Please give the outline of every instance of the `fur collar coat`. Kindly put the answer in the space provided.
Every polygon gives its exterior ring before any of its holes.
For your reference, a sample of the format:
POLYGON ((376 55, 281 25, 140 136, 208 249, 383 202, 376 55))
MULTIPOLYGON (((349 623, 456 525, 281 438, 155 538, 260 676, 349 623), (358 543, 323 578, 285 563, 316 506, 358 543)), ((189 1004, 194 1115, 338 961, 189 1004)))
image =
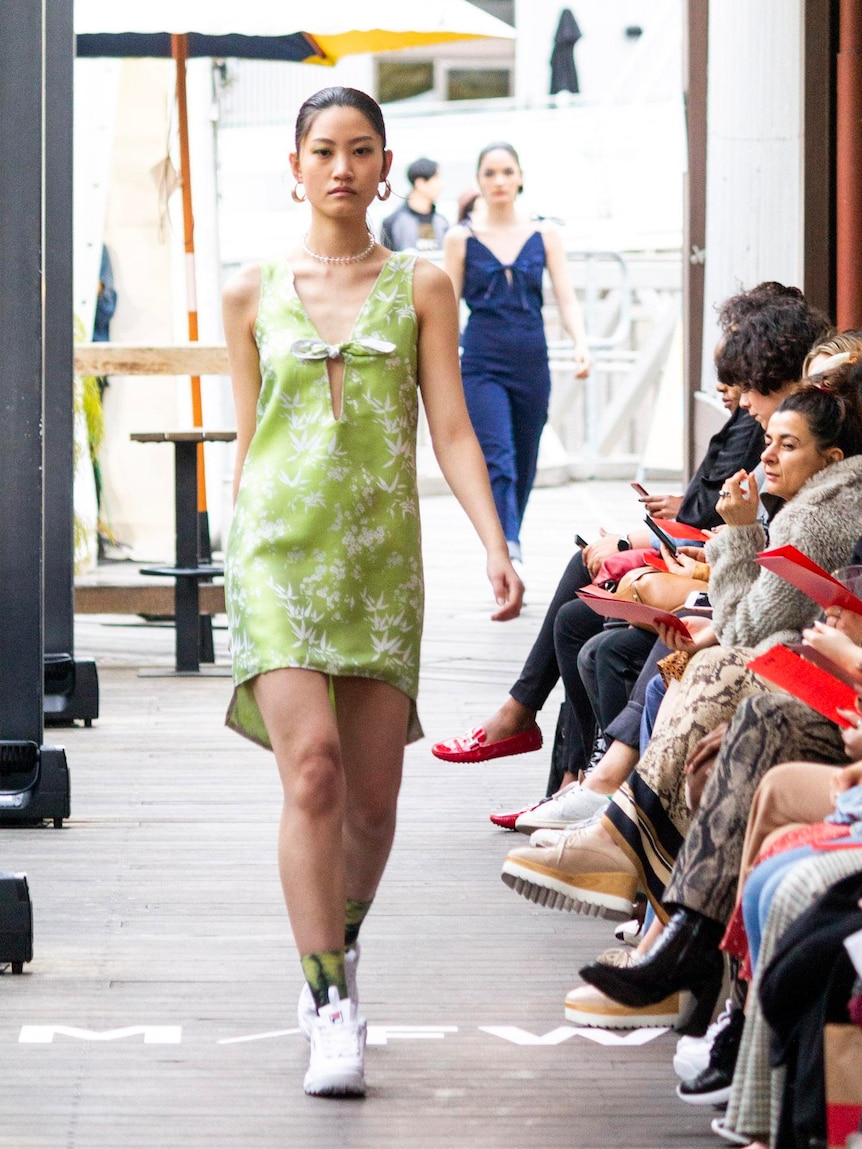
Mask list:
POLYGON ((754 560, 760 550, 792 544, 828 572, 849 564, 862 530, 862 456, 853 456, 830 465, 813 475, 790 501, 786 502, 771 522, 768 542, 761 524, 723 528, 706 546, 705 555, 711 566, 709 589, 715 631, 722 646, 742 646, 766 649, 778 643, 799 642, 803 630, 819 615, 820 609, 812 599, 775 574, 761 568, 754 560))

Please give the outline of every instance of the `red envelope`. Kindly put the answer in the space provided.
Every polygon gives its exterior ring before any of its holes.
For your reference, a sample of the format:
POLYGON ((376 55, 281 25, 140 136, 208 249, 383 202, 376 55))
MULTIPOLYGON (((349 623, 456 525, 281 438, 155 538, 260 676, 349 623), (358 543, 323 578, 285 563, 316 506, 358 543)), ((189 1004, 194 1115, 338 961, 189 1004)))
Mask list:
POLYGON ((663 623, 677 630, 687 638, 691 639, 691 634, 683 621, 675 615, 667 611, 640 603, 617 598, 614 594, 592 584, 576 591, 577 596, 595 611, 604 617, 623 620, 638 626, 655 627, 658 623, 663 623))
POLYGON ((777 645, 748 663, 747 668, 785 690, 831 721, 843 727, 848 727, 852 724, 837 712, 838 708, 855 712, 857 691, 820 667, 813 664, 783 645, 777 645))
POLYGON ((824 609, 836 606, 862 615, 862 601, 825 570, 792 545, 787 545, 762 552, 755 559, 761 566, 789 582, 805 593, 824 609))

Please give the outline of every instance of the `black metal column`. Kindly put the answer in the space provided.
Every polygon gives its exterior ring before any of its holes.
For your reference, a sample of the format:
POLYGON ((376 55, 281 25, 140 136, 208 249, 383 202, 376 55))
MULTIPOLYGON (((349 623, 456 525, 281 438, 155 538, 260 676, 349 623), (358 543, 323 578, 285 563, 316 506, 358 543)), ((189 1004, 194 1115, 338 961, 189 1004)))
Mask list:
POLYGON ((43 277, 44 37, 42 4, 0 0, 0 295, 0 508, 0 824, 31 824, 51 817, 58 826, 69 813, 68 773, 63 750, 43 747, 43 277))
POLYGON ((51 0, 46 6, 45 31, 45 98, 44 333, 45 418, 44 579, 45 723, 70 724, 78 717, 88 724, 98 715, 98 679, 94 661, 74 661, 74 488, 72 175, 73 169, 73 83, 74 51, 73 0, 51 0))
MULTIPOLYGON (((175 442, 175 492, 176 564, 179 569, 193 571, 200 566, 198 533, 197 529, 198 501, 197 444, 193 442, 175 442)), ((176 667, 178 671, 198 671, 200 667, 199 587, 197 578, 177 576, 175 586, 176 667)))
POLYGON ((43 724, 42 505, 43 492, 42 453, 42 145, 43 32, 41 3, 0 0, 0 201, 0 488, 0 739, 25 739, 41 745, 43 724))
POLYGON ((44 640, 46 652, 74 652, 73 607, 73 516, 72 483, 74 475, 72 249, 72 115, 74 40, 71 0, 51 0, 46 17, 46 74, 51 80, 45 94, 45 294, 45 449, 45 576, 44 640))

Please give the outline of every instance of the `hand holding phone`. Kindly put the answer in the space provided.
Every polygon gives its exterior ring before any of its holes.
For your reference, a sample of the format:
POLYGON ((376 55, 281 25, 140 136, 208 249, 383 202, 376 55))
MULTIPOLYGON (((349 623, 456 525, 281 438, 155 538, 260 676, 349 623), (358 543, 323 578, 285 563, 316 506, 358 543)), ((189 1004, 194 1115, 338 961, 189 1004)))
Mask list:
POLYGON ((574 537, 574 541, 576 545, 582 549, 586 549, 590 545, 583 537, 576 533, 574 537))
POLYGON ((646 489, 638 482, 633 481, 629 484, 641 498, 645 499, 650 497, 646 489))
POLYGON ((678 548, 678 544, 676 540, 661 528, 651 516, 645 515, 644 521, 654 535, 656 535, 672 556, 676 557, 678 548))

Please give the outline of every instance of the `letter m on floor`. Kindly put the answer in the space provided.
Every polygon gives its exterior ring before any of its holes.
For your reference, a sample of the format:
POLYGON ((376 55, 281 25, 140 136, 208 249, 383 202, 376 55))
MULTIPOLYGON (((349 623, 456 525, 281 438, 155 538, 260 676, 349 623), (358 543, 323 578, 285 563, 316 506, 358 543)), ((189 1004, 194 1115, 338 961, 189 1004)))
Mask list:
POLYGON ((163 1026, 143 1025, 100 1031, 62 1025, 23 1025, 19 1037, 19 1044, 52 1044, 56 1034, 77 1040, 99 1042, 121 1040, 125 1038, 143 1036, 144 1044, 179 1044, 181 1040, 182 1028, 178 1026, 163 1026))

